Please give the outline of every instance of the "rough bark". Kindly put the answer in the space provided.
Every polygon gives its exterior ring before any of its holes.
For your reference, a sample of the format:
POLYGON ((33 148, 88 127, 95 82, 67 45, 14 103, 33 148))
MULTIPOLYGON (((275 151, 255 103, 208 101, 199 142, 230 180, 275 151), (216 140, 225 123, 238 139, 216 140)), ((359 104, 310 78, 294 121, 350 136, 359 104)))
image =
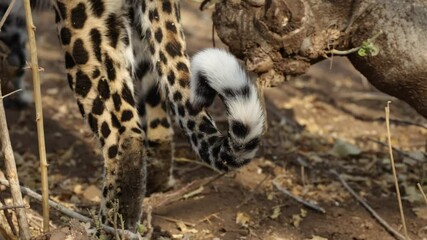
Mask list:
POLYGON ((372 84, 382 91, 406 101, 425 117, 427 117, 427 67, 427 2, 420 0, 230 0, 217 3, 213 15, 214 25, 219 36, 229 47, 234 54, 243 59, 248 68, 260 76, 259 80, 264 85, 274 86, 290 78, 304 73, 310 65, 324 59, 331 49, 337 49, 344 50, 360 46, 363 42, 382 31, 383 33, 374 41, 381 51, 375 56, 360 57, 357 53, 350 54, 349 58, 356 68, 369 79, 372 84))

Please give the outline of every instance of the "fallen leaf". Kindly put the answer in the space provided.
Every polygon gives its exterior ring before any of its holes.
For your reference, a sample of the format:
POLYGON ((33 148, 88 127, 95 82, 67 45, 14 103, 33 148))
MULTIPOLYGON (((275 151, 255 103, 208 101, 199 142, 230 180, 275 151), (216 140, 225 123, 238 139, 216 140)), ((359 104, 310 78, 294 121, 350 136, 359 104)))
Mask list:
POLYGON ((202 191, 203 193, 204 187, 202 186, 197 189, 184 195, 183 197, 184 199, 188 199, 189 198, 197 195, 201 193, 202 191))
POLYGON ((249 226, 250 218, 251 217, 247 214, 243 212, 238 212, 236 218, 236 223, 246 228, 249 226))
POLYGON ((280 216, 281 212, 281 208, 278 206, 273 208, 273 212, 270 216, 271 219, 276 219, 280 216))

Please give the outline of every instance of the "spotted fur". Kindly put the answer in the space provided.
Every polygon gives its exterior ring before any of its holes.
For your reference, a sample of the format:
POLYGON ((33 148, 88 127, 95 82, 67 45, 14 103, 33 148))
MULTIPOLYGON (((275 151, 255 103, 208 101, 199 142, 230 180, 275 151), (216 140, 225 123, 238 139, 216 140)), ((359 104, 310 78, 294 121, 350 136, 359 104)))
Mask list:
POLYGON ((226 171, 243 165, 249 162, 256 152, 265 122, 264 115, 255 86, 233 56, 221 50, 212 49, 204 51, 194 56, 191 68, 180 19, 179 1, 173 0, 153 1, 148 0, 53 0, 59 38, 64 52, 67 79, 70 87, 74 92, 80 111, 100 143, 105 162, 104 185, 102 192, 103 197, 101 212, 103 222, 108 222, 108 216, 115 201, 119 202, 119 213, 123 215, 126 228, 135 230, 142 213, 142 204, 146 191, 146 181, 149 191, 162 189, 171 183, 170 175, 172 150, 171 144, 173 133, 171 125, 173 119, 186 133, 194 150, 203 161, 220 170, 226 171), (228 134, 224 135, 218 130, 211 116, 207 113, 206 108, 218 93, 226 106, 230 124, 228 134))

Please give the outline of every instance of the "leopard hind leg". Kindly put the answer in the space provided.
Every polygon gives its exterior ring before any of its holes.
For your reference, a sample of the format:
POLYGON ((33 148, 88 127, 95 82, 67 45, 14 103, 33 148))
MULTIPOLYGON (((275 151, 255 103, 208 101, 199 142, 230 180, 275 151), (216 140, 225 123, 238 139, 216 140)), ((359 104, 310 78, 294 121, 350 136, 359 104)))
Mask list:
MULTIPOLYGON (((159 88, 158 81, 158 76, 152 67, 152 61, 150 53, 147 48, 147 44, 144 38, 141 41, 139 37, 136 37, 133 44, 135 52, 136 66, 134 79, 135 85, 135 91, 138 101, 138 108, 143 128, 146 133, 147 141, 146 140, 147 150, 147 195, 152 193, 166 190, 174 184, 173 172, 173 163, 174 151, 173 136, 174 132, 171 124, 171 120, 167 111, 166 103, 159 88)), ((138 36, 138 34, 133 35, 138 36)))

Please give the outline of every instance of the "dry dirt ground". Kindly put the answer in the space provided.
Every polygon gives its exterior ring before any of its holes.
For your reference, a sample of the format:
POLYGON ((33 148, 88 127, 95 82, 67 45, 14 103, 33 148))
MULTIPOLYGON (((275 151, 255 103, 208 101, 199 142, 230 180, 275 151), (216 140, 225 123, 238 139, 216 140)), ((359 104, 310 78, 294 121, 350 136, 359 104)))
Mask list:
MULTIPOLYGON (((258 155, 252 163, 242 169, 221 177, 207 184, 200 183, 218 174, 209 168, 194 163, 195 157, 181 132, 176 130, 176 163, 175 174, 178 181, 171 192, 181 189, 191 182, 197 186, 196 190, 176 200, 153 209, 152 224, 175 239, 328 239, 333 240, 356 239, 395 239, 346 190, 331 171, 335 171, 342 176, 357 193, 385 220, 395 229, 403 233, 387 149, 383 144, 386 140, 384 109, 387 101, 391 100, 392 138, 393 146, 401 151, 394 151, 409 234, 412 239, 427 239, 427 207, 416 187, 416 183, 425 183, 426 162, 425 147, 427 130, 425 120, 406 104, 377 91, 342 58, 336 58, 311 68, 307 75, 287 83, 283 87, 266 90, 269 127, 258 155), (309 202, 315 202, 324 209, 325 213, 313 210, 284 194, 279 188, 283 188, 309 202)), ((36 16, 40 65, 46 70, 42 73, 42 84, 46 140, 49 165, 49 181, 51 198, 87 216, 89 209, 96 209, 98 205, 103 163, 96 142, 87 125, 81 118, 64 74, 64 63, 53 24, 53 16, 47 12, 36 16)), ((16 155, 21 183, 36 190, 40 190, 40 184, 34 107, 21 111, 8 108, 7 113, 11 138, 16 155)), ((198 12, 197 5, 183 0, 183 18, 190 54, 203 48, 212 46, 210 12, 198 12)), ((35 235, 39 232, 41 222, 39 203, 29 199, 31 207, 30 223, 35 235)), ((69 222, 68 218, 52 209, 52 226, 60 226, 69 222)), ((211 110, 222 126, 226 124, 221 104, 216 104, 211 110)))

